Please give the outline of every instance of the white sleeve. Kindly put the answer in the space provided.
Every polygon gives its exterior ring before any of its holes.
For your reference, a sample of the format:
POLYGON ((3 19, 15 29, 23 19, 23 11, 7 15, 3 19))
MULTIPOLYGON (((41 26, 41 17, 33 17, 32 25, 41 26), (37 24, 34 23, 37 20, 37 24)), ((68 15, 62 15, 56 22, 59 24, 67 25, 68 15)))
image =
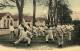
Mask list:
POLYGON ((28 31, 26 32, 31 35, 32 33, 28 31))
POLYGON ((19 25, 18 28, 19 30, 21 27, 21 25, 19 25))

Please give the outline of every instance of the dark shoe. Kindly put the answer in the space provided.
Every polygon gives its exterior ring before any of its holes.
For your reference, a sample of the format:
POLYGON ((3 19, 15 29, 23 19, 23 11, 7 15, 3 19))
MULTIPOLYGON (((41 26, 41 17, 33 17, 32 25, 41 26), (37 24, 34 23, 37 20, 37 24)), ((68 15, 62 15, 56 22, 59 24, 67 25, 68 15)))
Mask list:
POLYGON ((52 41, 52 43, 55 43, 55 41, 52 41))
POLYGON ((32 38, 31 39, 32 41, 32 38))
POLYGON ((60 45, 57 47, 61 48, 64 46, 60 45))
POLYGON ((27 45, 30 46, 30 44, 27 45))
POLYGON ((13 46, 16 46, 16 44, 13 44, 13 46))
POLYGON ((18 44, 12 43, 14 47, 15 46, 18 44))
POLYGON ((46 43, 49 43, 49 41, 46 41, 46 43))

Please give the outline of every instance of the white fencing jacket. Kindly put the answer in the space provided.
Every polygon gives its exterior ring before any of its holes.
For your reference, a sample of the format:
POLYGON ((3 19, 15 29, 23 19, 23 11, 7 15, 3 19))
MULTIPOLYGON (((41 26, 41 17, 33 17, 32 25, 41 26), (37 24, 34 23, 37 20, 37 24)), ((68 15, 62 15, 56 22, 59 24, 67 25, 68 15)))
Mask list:
POLYGON ((9 29, 10 31, 14 31, 14 27, 12 26, 10 26, 9 29))

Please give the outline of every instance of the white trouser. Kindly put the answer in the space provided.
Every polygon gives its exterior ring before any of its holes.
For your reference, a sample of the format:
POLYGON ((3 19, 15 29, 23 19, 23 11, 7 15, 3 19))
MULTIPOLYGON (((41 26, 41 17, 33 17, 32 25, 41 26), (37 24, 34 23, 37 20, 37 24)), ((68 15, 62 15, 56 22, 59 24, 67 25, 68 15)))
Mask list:
POLYGON ((43 31, 39 31, 39 35, 44 36, 44 32, 43 31))
POLYGON ((38 36, 38 32, 37 31, 33 31, 33 36, 34 34, 37 38, 38 36))
POLYGON ((34 36, 31 34, 30 37, 31 38, 34 36))
POLYGON ((58 38, 58 45, 63 45, 64 41, 63 40, 63 35, 61 36, 56 37, 58 38))
POLYGON ((71 32, 68 32, 68 39, 70 42, 72 35, 71 37, 71 32))
POLYGON ((54 37, 57 37, 57 35, 55 31, 53 34, 54 37))
POLYGON ((49 41, 47 40, 52 39, 54 41, 53 35, 52 34, 48 34, 47 36, 46 34, 46 41, 49 41))
POLYGON ((14 31, 10 31, 10 40, 13 40, 14 38, 14 31))
POLYGON ((29 37, 21 37, 15 42, 13 43, 17 44, 21 41, 23 40, 23 39, 28 41, 28 44, 30 44, 31 40, 29 37))

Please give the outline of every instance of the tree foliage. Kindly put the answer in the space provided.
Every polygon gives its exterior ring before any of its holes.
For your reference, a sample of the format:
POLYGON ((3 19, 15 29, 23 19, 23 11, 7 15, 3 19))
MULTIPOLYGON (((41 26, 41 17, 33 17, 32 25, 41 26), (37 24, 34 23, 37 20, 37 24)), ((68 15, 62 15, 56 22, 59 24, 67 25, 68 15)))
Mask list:
POLYGON ((4 9, 4 8, 8 7, 12 8, 16 6, 14 5, 8 0, 2 0, 2 2, 0 2, 0 9, 4 9))
POLYGON ((16 4, 18 11, 19 19, 19 23, 20 25, 23 21, 23 12, 24 4, 24 0, 9 0, 11 1, 15 3, 16 3, 16 4))
POLYGON ((57 10, 57 14, 59 18, 60 23, 63 24, 71 23, 72 21, 72 19, 70 15, 72 14, 71 8, 70 10, 68 6, 65 2, 64 4, 61 2, 64 2, 60 0, 59 2, 58 0, 57 7, 58 5, 57 10))

